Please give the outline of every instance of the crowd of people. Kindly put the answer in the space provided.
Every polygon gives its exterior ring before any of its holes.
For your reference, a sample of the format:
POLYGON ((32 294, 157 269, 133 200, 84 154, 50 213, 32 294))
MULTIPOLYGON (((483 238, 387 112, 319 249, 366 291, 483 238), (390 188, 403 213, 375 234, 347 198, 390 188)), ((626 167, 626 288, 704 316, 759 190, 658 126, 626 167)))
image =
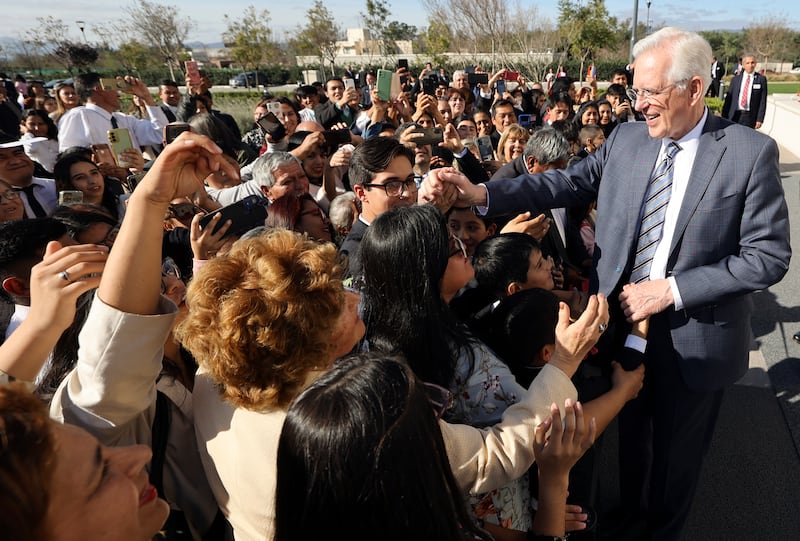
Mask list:
MULTIPOLYGON (((0 257, 5 335, 0 354, 0 529, 15 540, 58 539, 452 539, 598 539, 678 539, 718 410, 721 385, 710 384, 719 351, 685 353, 677 328, 715 322, 710 303, 746 303, 746 294, 780 278, 788 262, 782 194, 764 167, 757 178, 728 183, 717 199, 698 203, 725 226, 724 200, 736 208, 738 240, 708 239, 703 253, 640 262, 640 216, 650 216, 649 172, 660 160, 659 141, 676 141, 692 155, 701 151, 685 138, 711 120, 702 99, 709 85, 710 46, 696 34, 668 28, 638 43, 633 73, 618 69, 605 93, 591 80, 583 87, 559 69, 539 84, 508 68, 489 74, 474 66, 449 75, 429 64, 417 74, 402 66, 394 72, 397 92, 384 96, 373 72, 330 77, 323 85, 300 85, 290 98, 265 94, 253 107, 253 126, 242 129, 230 115, 215 109, 209 76, 160 83, 157 101, 139 79, 83 73, 49 92, 35 81, 0 89, 0 257), (654 396, 683 377, 693 392, 714 390, 713 398, 686 403, 708 409, 698 438, 678 439, 682 452, 659 452, 660 416, 653 424, 657 439, 650 507, 643 480, 623 480, 623 509, 612 519, 596 516, 597 453, 604 429, 623 411, 644 418, 654 396), (661 357, 709 359, 703 384, 664 368, 661 357), (758 190, 775 196, 758 223, 770 223, 770 232, 739 226, 758 190), (678 487, 660 485, 659 473, 676 459, 691 463, 678 487), (644 300, 667 275, 677 298, 653 308, 644 300), (635 153, 636 140, 655 149, 639 161, 615 158, 622 146, 635 153), (120 92, 131 94, 134 111, 120 112, 120 92), (734 279, 718 268, 741 265, 734 279), (640 187, 627 188, 625 167, 640 187)), ((692 218, 681 226, 672 221, 671 243, 699 234, 692 218)), ((775 143, 756 135, 752 152, 762 160, 775 143)), ((746 128, 719 120, 732 141, 746 128)), ((691 165, 676 157, 676 176, 688 177, 691 165)))

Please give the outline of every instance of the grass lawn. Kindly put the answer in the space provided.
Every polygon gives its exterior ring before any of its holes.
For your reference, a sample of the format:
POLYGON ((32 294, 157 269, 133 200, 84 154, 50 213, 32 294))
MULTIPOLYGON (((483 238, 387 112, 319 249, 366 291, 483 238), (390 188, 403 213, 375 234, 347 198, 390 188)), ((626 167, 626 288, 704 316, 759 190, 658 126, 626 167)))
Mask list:
POLYGON ((770 82, 768 79, 768 94, 793 94, 797 93, 800 88, 800 81, 790 82, 770 82))

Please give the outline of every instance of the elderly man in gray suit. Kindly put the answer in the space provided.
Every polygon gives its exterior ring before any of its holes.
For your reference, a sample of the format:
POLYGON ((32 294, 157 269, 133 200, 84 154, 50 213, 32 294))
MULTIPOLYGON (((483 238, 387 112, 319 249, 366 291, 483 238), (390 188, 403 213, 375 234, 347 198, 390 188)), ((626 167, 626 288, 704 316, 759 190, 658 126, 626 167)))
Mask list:
POLYGON ((597 152, 569 168, 474 186, 454 171, 439 170, 429 182, 433 190, 443 190, 450 182, 458 187, 458 206, 473 205, 493 214, 520 212, 530 208, 583 206, 597 198, 596 243, 592 281, 594 289, 606 294, 616 307, 607 341, 618 347, 612 335, 625 336, 631 323, 650 318, 650 330, 645 351, 646 383, 638 401, 620 415, 623 504, 646 523, 648 539, 678 539, 690 509, 702 463, 710 443, 724 389, 747 371, 750 340, 751 293, 778 282, 788 270, 790 255, 788 216, 778 169, 778 148, 770 137, 709 113, 703 99, 710 80, 711 46, 698 34, 666 27, 638 42, 634 50, 636 107, 646 121, 619 125, 597 152))

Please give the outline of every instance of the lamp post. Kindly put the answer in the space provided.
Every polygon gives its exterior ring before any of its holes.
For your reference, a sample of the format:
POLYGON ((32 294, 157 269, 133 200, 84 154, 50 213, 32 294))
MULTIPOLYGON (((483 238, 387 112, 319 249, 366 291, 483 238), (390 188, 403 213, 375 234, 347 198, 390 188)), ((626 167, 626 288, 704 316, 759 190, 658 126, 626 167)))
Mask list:
POLYGON ((82 34, 84 42, 88 43, 86 39, 85 32, 85 25, 86 25, 85 21, 81 20, 77 20, 76 23, 78 26, 82 34))
POLYGON ((647 7, 647 12, 646 31, 646 35, 650 35, 649 34, 651 30, 650 13, 650 9, 652 1, 648 0, 646 3, 647 7))
POLYGON ((636 33, 638 21, 638 0, 634 0, 633 11, 633 16, 632 20, 630 45, 629 54, 629 59, 628 63, 631 64, 633 61, 633 48, 636 41, 636 33))

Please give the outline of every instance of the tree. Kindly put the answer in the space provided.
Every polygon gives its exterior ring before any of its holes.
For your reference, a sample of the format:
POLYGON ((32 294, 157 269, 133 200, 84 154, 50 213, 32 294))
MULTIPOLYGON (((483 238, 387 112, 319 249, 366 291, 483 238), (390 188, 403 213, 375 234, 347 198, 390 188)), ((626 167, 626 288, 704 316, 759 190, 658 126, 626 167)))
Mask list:
POLYGON ((166 63, 170 72, 171 79, 175 80, 174 67, 180 68, 180 60, 186 38, 195 25, 191 18, 182 16, 174 6, 164 5, 144 0, 139 1, 123 9, 128 19, 122 24, 115 24, 114 29, 122 35, 131 38, 142 39, 144 43, 153 47, 162 61, 166 63))
POLYGON ((430 21, 430 26, 422 33, 422 44, 424 53, 431 56, 434 64, 442 65, 446 63, 446 57, 443 55, 450 50, 453 37, 450 28, 442 22, 436 21, 430 21))
POLYGON ((254 6, 250 5, 245 11, 240 19, 229 19, 228 14, 224 16, 227 28, 222 35, 223 42, 230 52, 232 59, 246 69, 252 69, 256 71, 273 58, 277 46, 272 40, 272 33, 269 25, 270 17, 268 10, 257 12, 254 6))
POLYGON ((741 54, 743 47, 743 35, 741 32, 727 31, 701 31, 700 33, 710 44, 715 55, 725 64, 727 69, 728 64, 736 60, 741 54))
POLYGON ((763 58, 763 62, 765 66, 771 58, 773 60, 784 60, 784 56, 788 51, 786 46, 792 43, 793 33, 785 24, 786 17, 767 16, 758 20, 745 30, 744 42, 748 50, 753 51, 763 58))
MULTIPOLYGON (((368 31, 370 39, 379 41, 381 54, 387 57, 395 53, 395 46, 393 42, 387 39, 387 26, 390 13, 388 5, 385 0, 366 0, 366 12, 361 12, 360 16, 362 20, 363 27, 368 31)), ((372 47, 370 47, 370 52, 372 51, 372 47)))
POLYGON ((336 42, 342 32, 334 19, 332 14, 320 0, 315 0, 312 6, 306 13, 306 25, 298 28, 295 36, 291 41, 291 45, 299 51, 308 54, 319 56, 323 77, 325 77, 325 60, 329 61, 331 65, 331 73, 333 73, 337 51, 336 42))
POLYGON ((581 59, 580 76, 582 81, 585 61, 591 57, 594 52, 615 42, 617 19, 609 16, 603 0, 589 0, 585 5, 577 0, 559 0, 559 17, 558 22, 559 30, 564 39, 567 50, 581 59))
POLYGON ((80 70, 84 69, 94 64, 97 60, 99 56, 97 49, 88 44, 78 43, 68 41, 64 41, 55 48, 51 54, 61 62, 70 74, 73 74, 73 68, 80 70))
POLYGON ((396 21, 390 21, 386 26, 384 33, 385 38, 394 41, 402 41, 404 40, 411 41, 417 38, 418 32, 417 28, 408 24, 396 21))
POLYGON ((126 71, 136 73, 149 68, 152 63, 152 59, 153 55, 151 50, 139 41, 133 39, 119 45, 118 49, 115 56, 126 71))

